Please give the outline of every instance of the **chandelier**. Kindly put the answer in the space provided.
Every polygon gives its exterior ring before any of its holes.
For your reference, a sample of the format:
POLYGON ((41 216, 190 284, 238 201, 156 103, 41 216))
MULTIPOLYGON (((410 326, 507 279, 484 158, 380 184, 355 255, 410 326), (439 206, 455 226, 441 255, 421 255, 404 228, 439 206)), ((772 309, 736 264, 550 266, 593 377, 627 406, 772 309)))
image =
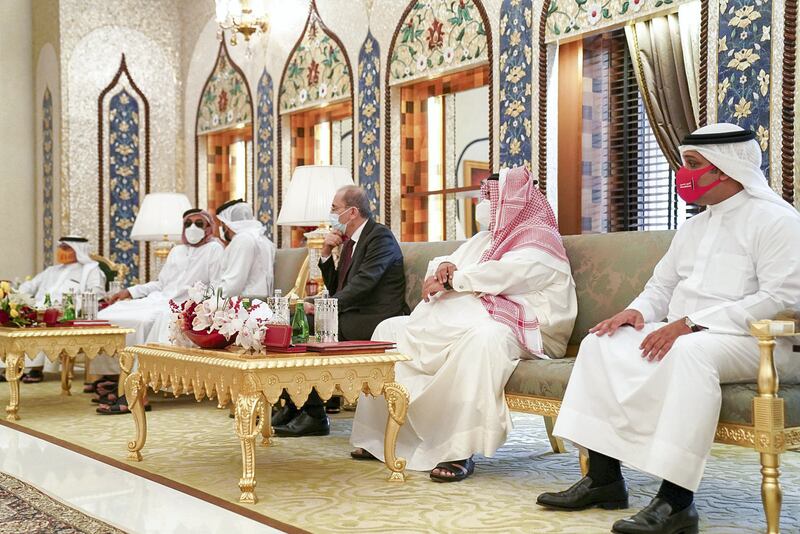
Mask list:
POLYGON ((269 31, 269 18, 264 0, 216 0, 216 18, 219 28, 218 35, 221 41, 225 31, 231 30, 230 42, 234 47, 237 43, 237 34, 243 34, 245 41, 249 42, 252 35, 265 34, 269 31))

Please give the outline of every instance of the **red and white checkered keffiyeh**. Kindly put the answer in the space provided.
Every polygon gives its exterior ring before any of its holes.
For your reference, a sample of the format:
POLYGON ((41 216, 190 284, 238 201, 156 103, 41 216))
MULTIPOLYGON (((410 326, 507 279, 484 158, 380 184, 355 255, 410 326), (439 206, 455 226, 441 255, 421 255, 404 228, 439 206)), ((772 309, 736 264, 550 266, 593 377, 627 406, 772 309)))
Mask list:
MULTIPOLYGON (((507 171, 502 191, 498 180, 487 180, 482 187, 482 196, 490 200, 492 244, 482 255, 480 262, 498 260, 511 251, 529 248, 537 248, 557 259, 569 264, 555 216, 550 205, 525 167, 518 167, 507 171)), ((529 317, 522 305, 503 295, 484 295, 481 299, 485 308, 494 320, 507 325, 514 331, 519 342, 531 352, 538 355, 542 355, 541 338, 538 334, 539 324, 537 317, 529 317)))

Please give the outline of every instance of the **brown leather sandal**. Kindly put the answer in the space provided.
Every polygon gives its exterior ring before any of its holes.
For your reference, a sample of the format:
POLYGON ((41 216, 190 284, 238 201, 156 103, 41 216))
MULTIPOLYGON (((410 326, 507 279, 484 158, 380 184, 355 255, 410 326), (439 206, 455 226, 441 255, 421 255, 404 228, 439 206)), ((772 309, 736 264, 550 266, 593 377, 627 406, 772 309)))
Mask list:
POLYGON ((368 451, 362 448, 358 448, 350 452, 350 456, 354 459, 359 460, 377 460, 379 459, 368 451))

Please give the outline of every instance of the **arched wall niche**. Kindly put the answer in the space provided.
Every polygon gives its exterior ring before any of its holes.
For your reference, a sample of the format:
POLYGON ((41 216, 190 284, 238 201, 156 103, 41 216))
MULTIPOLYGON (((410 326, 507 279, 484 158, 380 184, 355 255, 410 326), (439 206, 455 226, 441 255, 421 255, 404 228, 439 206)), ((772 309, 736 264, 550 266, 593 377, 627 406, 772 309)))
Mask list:
MULTIPOLYGON (((207 172, 201 173, 201 161, 206 161, 207 157, 205 146, 201 144, 201 137, 232 129, 238 126, 250 131, 251 148, 246 165, 248 169, 246 180, 246 200, 255 206, 257 194, 256 187, 256 147, 255 114, 252 94, 246 75, 239 65, 232 59, 227 48, 225 35, 220 41, 214 64, 202 88, 196 109, 194 134, 194 165, 195 169, 194 190, 195 205, 200 206, 208 203, 207 190, 209 177, 207 172)), ((217 205, 208 205, 208 209, 214 209, 217 205)))
MULTIPOLYGON (((307 20, 284 65, 278 86, 277 107, 279 113, 276 130, 277 148, 277 185, 276 213, 280 212, 284 187, 284 177, 288 180, 291 176, 284 176, 284 158, 290 158, 289 149, 283 138, 283 131, 289 131, 291 114, 306 112, 332 105, 345 103, 349 99, 350 116, 353 121, 357 120, 353 98, 354 79, 352 66, 345 47, 341 40, 324 22, 319 14, 315 0, 311 0, 307 20)), ((351 145, 351 172, 355 171, 355 149, 356 143, 355 138, 351 145)), ((284 237, 283 232, 278 232, 278 246, 281 246, 284 237)))
POLYGON ((495 139, 494 78, 495 69, 492 27, 482 0, 466 0, 458 3, 441 0, 412 0, 406 7, 395 28, 387 53, 387 64, 384 74, 384 146, 388 156, 383 159, 384 170, 383 189, 383 222, 397 231, 400 227, 393 223, 393 216, 400 206, 399 192, 393 193, 393 172, 399 174, 399 169, 393 167, 393 155, 400 154, 399 121, 395 115, 399 115, 400 87, 412 83, 449 75, 488 64, 488 111, 489 163, 494 166, 495 139))

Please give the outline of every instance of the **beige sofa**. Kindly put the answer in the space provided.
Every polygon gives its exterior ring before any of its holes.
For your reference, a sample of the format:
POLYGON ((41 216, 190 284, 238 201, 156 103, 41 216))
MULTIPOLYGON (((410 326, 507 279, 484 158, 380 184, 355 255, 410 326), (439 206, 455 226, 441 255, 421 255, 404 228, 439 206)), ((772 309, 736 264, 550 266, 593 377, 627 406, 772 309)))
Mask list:
MULTIPOLYGON (((575 356, 578 346, 590 327, 624 308, 643 288, 655 265, 668 248, 674 232, 634 232, 573 236, 566 236, 564 240, 575 280, 579 310, 567 355, 575 356)), ((722 390, 722 407, 716 435, 716 442, 752 448, 760 452, 764 479, 762 489, 769 532, 777 532, 780 501, 777 466, 781 451, 800 447, 800 386, 782 386, 778 400, 762 391, 760 399, 756 383, 723 385, 722 390)), ((522 360, 506 386, 506 399, 511 410, 543 415, 553 451, 564 452, 564 445, 550 434, 574 363, 572 356, 558 360, 522 360)), ((401 243, 404 255, 407 287, 406 298, 412 309, 419 302, 422 284, 429 259, 449 254, 461 243, 455 242, 435 242, 431 243, 401 243)), ((305 254, 304 249, 284 249, 278 251, 276 263, 276 287, 288 291, 293 285, 305 254)), ((762 374, 768 373, 766 355, 762 352, 762 374)))

